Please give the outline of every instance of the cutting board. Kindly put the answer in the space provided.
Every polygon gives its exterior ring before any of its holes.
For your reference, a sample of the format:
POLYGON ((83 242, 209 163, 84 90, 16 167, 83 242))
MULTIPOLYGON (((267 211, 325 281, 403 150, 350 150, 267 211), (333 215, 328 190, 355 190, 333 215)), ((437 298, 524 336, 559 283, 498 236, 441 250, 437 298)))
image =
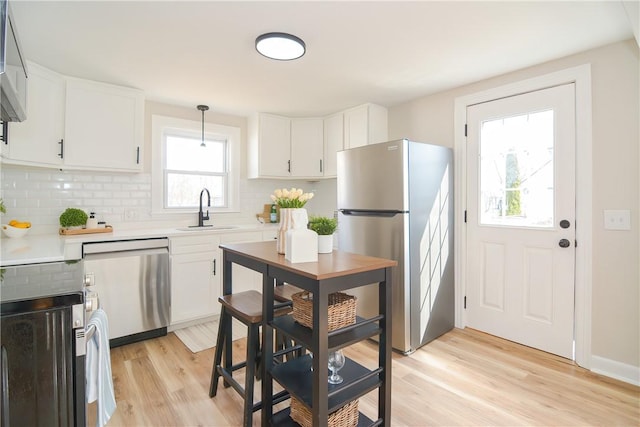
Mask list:
POLYGON ((78 229, 69 229, 59 228, 59 235, 79 235, 84 234, 105 233, 109 233, 113 231, 112 226, 108 225, 104 228, 78 229))

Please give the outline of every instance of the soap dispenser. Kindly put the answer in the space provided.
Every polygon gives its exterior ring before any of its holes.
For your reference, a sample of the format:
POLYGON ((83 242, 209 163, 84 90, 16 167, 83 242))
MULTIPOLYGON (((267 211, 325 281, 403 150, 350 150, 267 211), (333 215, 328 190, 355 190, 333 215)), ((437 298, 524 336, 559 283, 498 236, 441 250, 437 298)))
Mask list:
POLYGON ((98 228, 98 222, 96 218, 95 219, 95 214, 94 212, 90 212, 90 215, 86 223, 86 228, 89 229, 94 229, 98 228))

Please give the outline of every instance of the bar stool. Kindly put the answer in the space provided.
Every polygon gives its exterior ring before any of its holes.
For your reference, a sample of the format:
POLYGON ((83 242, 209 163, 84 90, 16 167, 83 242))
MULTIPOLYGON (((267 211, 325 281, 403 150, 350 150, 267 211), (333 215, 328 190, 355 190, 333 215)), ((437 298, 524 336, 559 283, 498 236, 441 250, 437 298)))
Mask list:
MULTIPOLYGON (((260 376, 258 365, 260 358, 260 339, 259 328, 262 322, 262 294, 257 291, 252 290, 233 294, 220 296, 218 300, 222 305, 210 386, 209 397, 216 397, 219 377, 223 377, 225 387, 231 386, 244 398, 243 425, 247 427, 252 426, 252 413, 260 409, 261 402, 254 403, 254 379, 260 376), (232 348, 226 348, 227 338, 233 317, 248 327, 245 361, 232 365, 232 348), (233 372, 246 367, 245 374, 245 382, 244 387, 233 378, 233 372), (223 352, 225 352, 224 367, 221 363, 223 352)), ((275 304, 274 317, 286 314, 291 311, 291 305, 284 303, 275 304)), ((285 400, 289 394, 283 391, 274 396, 274 403, 285 400)))

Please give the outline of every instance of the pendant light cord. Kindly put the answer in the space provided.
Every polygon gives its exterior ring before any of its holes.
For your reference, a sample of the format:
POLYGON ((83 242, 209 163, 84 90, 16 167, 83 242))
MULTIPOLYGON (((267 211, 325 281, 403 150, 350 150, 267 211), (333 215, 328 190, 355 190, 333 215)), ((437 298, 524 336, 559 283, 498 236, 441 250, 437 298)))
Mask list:
POLYGON ((197 108, 199 110, 202 112, 202 136, 201 145, 202 147, 206 147, 204 133, 204 113, 210 108, 206 105, 198 105, 197 108))

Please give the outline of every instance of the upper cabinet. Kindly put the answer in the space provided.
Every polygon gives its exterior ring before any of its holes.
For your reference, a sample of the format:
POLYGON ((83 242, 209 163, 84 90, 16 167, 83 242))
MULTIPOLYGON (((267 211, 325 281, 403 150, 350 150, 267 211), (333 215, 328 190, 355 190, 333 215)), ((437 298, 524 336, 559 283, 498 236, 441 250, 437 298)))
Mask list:
POLYGON ((315 118, 304 118, 302 119, 292 119, 291 124, 291 176, 316 178, 324 176, 323 170, 324 162, 323 137, 323 120, 315 118))
POLYGON ((141 167, 144 121, 144 97, 141 91, 107 84, 77 79, 67 79, 66 96, 66 108, 65 133, 66 143, 65 166, 80 168, 88 164, 93 168, 107 170, 139 171, 141 167))
POLYGON ((7 145, 2 152, 4 163, 72 169, 136 172, 141 170, 144 123, 144 97, 142 91, 102 83, 66 77, 33 63, 29 63, 28 117, 26 121, 10 123, 7 145))
POLYGON ((367 104, 344 111, 344 149, 354 148, 365 145, 378 143, 388 141, 388 136, 387 109, 378 105, 372 104, 367 104))
POLYGON ((6 143, 6 151, 3 155, 3 162, 10 163, 30 164, 37 166, 62 166, 64 153, 65 89, 65 80, 63 76, 33 63, 28 63, 29 68, 27 110, 27 119, 22 122, 10 122, 8 128, 8 136, 6 143))
POLYGON ((337 151, 358 146, 387 141, 387 110, 383 107, 373 104, 367 104, 322 118, 291 118, 269 114, 259 113, 250 117, 248 125, 248 178, 287 178, 306 179, 335 178, 337 173, 336 164, 337 151))
POLYGON ((250 178, 316 178, 323 177, 323 120, 314 118, 294 119, 268 114, 261 113, 255 115, 249 120, 248 129, 248 173, 250 178))

